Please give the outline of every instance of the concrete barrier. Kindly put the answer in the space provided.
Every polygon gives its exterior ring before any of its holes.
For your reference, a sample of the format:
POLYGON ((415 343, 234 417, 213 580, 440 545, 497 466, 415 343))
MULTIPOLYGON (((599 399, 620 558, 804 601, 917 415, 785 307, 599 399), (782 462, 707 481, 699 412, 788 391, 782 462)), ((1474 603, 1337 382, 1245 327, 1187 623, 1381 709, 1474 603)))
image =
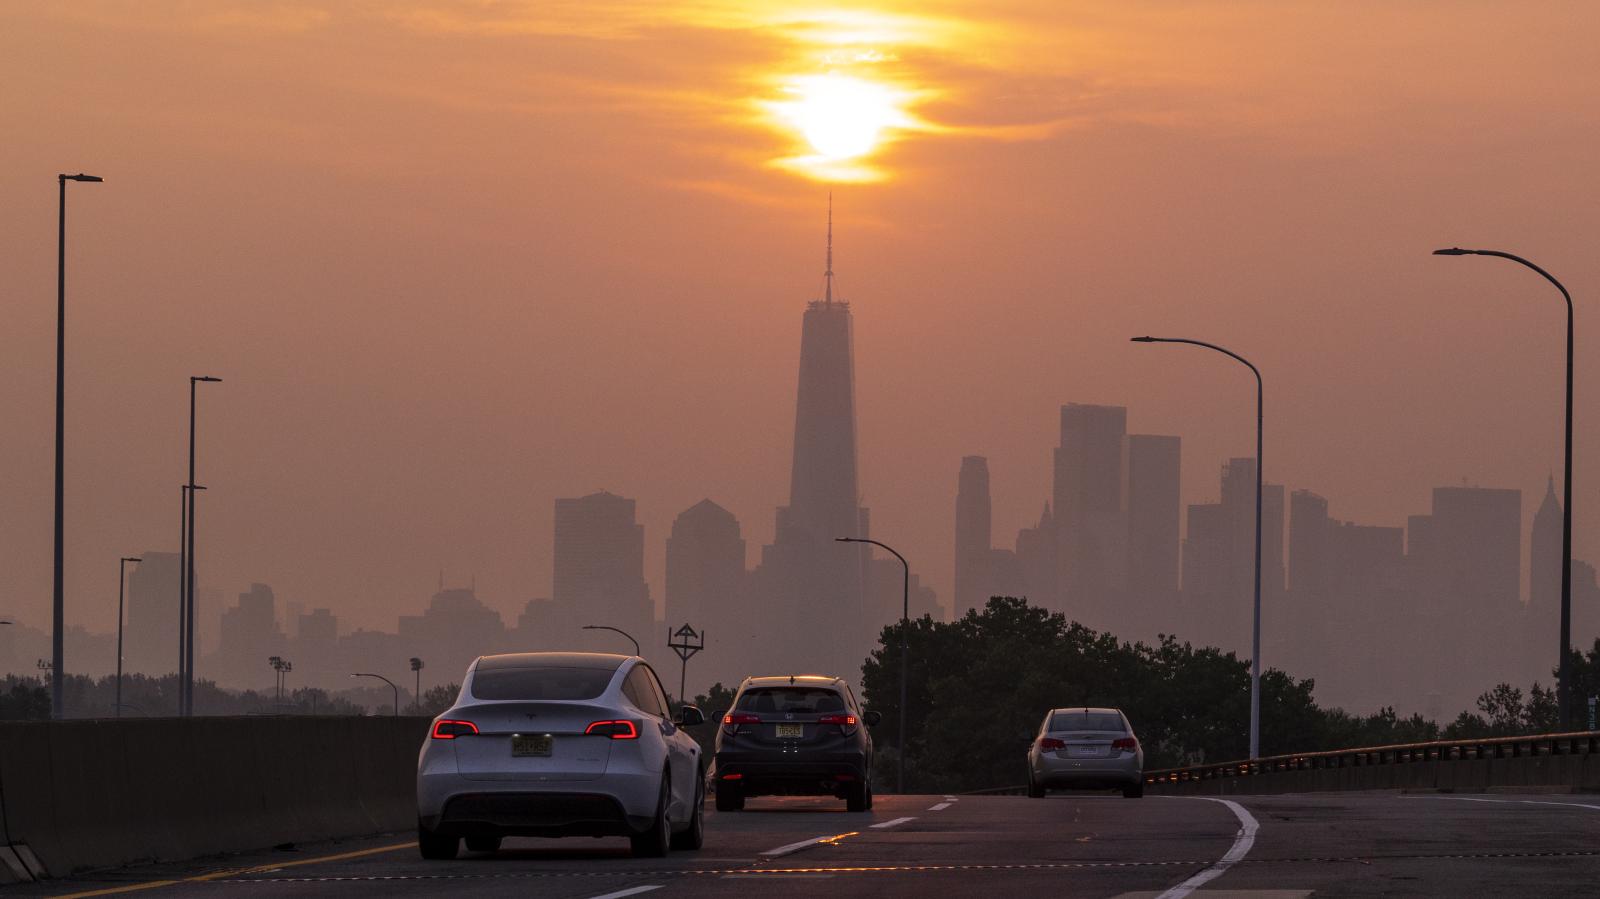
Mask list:
POLYGON ((249 718, 141 719, 0 723, 0 824, 5 844, 26 844, 52 876, 149 860, 185 859, 216 853, 414 828, 415 824, 415 762, 429 719, 381 717, 265 717, 249 718))
POLYGON ((1576 791, 1600 791, 1600 732, 1573 733, 1410 744, 1321 752, 1146 772, 1146 790, 1154 793, 1228 795, 1409 789, 1457 792, 1484 792, 1497 789, 1562 789, 1576 791))

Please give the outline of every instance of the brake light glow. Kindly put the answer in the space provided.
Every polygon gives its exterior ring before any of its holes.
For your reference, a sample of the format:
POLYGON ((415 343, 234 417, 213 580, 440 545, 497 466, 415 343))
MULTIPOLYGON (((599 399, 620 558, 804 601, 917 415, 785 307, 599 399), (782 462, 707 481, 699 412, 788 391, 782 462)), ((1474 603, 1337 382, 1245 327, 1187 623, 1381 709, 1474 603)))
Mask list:
POLYGON ((741 780, 743 776, 741 773, 730 773, 722 775, 722 780, 741 780))
POLYGON ((632 720, 619 720, 597 721, 589 724, 585 731, 586 735, 600 735, 614 739, 627 740, 638 739, 638 730, 632 720))
POLYGON ((760 717, 756 715, 747 713, 729 713, 724 715, 723 722, 724 726, 747 724, 757 724, 761 723, 760 717))
POLYGON ((1044 737, 1039 739, 1038 744, 1039 751, 1051 751, 1064 749, 1066 745, 1064 741, 1057 738, 1049 737, 1044 737))
POLYGON ((443 719, 435 722, 431 738, 448 740, 457 738, 458 736, 477 735, 480 731, 472 721, 443 719))
POLYGON ((821 716, 818 720, 820 724, 832 724, 839 725, 843 727, 853 727, 857 726, 857 721, 856 716, 848 714, 829 714, 821 716))
POLYGON ((1138 743, 1135 737, 1126 737, 1114 740, 1111 745, 1114 750, 1136 751, 1138 748, 1138 743))

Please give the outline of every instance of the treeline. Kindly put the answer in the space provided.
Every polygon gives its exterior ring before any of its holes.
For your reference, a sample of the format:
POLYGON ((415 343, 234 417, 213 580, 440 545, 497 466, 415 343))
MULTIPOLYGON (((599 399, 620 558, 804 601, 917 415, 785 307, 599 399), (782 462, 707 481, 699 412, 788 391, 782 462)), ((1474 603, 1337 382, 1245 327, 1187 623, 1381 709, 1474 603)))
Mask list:
MULTIPOLYGON (((994 597, 984 607, 948 624, 925 617, 910 623, 907 719, 907 790, 947 791, 987 788, 1022 783, 1025 753, 1047 709, 1065 706, 1120 706, 1132 720, 1145 750, 1147 769, 1245 758, 1248 753, 1250 663, 1230 652, 1183 643, 1167 635, 1154 645, 1122 642, 1014 597, 994 597)), ((1312 681, 1270 668, 1262 673, 1261 734, 1263 755, 1453 738, 1546 732, 1556 726, 1553 694, 1536 683, 1526 698, 1520 689, 1502 684, 1478 699, 1479 713, 1464 712, 1446 728, 1417 715, 1401 719, 1391 707, 1363 716, 1316 705, 1312 681)), ((864 700, 884 716, 874 735, 878 751, 878 784, 892 784, 898 747, 901 629, 898 623, 883 629, 879 644, 863 666, 864 700)), ((1574 652, 1574 697, 1591 695, 1600 682, 1600 642, 1586 657, 1574 652)))

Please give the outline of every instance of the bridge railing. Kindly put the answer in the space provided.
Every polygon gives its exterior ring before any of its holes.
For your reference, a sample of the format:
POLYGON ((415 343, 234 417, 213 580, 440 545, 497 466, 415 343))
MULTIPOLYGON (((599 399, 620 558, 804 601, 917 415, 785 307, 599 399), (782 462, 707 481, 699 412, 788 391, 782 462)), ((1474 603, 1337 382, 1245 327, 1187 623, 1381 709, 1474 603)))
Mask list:
POLYGON ((1308 771, 1402 765, 1420 762, 1459 761, 1600 755, 1600 730, 1548 734, 1436 741, 1351 748, 1327 751, 1294 753, 1260 758, 1145 771, 1145 782, 1149 785, 1180 784, 1223 779, 1246 778, 1283 772, 1308 771))

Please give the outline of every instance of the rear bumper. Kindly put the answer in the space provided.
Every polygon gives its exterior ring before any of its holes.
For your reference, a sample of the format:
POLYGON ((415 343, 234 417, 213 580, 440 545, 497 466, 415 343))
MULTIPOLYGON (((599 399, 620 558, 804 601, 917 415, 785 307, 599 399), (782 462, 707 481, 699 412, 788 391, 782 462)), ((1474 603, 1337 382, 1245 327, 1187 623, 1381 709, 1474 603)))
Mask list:
POLYGON ((1040 756, 1033 765, 1034 782, 1050 788, 1074 788, 1093 789, 1114 787, 1142 782, 1142 765, 1138 755, 1130 754, 1120 758, 1092 759, 1065 759, 1048 756, 1040 756))
POLYGON ((844 784, 863 781, 869 777, 865 754, 860 752, 830 752, 800 753, 776 751, 719 752, 715 757, 715 776, 717 787, 735 787, 747 795, 832 795, 838 793, 844 784))
POLYGON ((419 825, 435 832, 463 836, 625 836, 645 831, 651 826, 653 815, 633 816, 628 814, 616 797, 600 793, 566 792, 488 792, 458 794, 447 800, 440 814, 420 816, 419 825))

